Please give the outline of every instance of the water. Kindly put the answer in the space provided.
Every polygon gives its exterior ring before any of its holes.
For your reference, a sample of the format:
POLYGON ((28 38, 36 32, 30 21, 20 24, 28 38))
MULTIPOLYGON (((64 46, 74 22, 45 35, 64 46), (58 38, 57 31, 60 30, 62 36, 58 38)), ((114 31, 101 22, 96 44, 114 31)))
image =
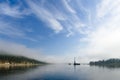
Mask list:
POLYGON ((77 66, 69 65, 65 65, 61 64, 63 65, 48 65, 36 67, 0 67, 0 80, 120 80, 120 68, 113 68, 101 67, 95 66, 83 65, 77 66))

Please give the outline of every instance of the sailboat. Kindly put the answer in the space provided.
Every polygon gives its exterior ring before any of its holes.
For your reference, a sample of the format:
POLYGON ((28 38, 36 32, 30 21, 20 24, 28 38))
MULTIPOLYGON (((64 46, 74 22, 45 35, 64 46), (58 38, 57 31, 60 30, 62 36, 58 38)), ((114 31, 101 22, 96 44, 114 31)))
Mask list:
POLYGON ((74 56, 74 64, 72 65, 80 65, 80 63, 76 63, 75 58, 74 56))
MULTIPOLYGON (((80 63, 76 63, 75 57, 74 56, 74 61, 73 65, 80 65, 80 63)), ((72 63, 68 63, 68 65, 72 65, 72 63)))

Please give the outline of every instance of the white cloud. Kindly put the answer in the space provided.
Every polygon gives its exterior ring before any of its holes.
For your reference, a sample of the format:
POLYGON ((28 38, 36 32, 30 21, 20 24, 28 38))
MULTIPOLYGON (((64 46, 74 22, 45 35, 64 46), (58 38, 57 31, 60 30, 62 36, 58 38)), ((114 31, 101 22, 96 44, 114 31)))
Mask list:
POLYGON ((69 12, 70 11, 71 13, 75 13, 77 12, 73 9, 72 8, 69 4, 69 1, 67 0, 62 0, 63 2, 63 3, 69 12))
POLYGON ((6 36, 10 38, 14 38, 23 39, 35 42, 39 41, 41 39, 39 39, 35 37, 34 38, 32 37, 28 37, 26 33, 26 32, 30 32, 33 30, 31 29, 28 30, 27 28, 27 30, 21 29, 19 25, 8 22, 4 21, 4 19, 1 19, 0 22, 0 35, 2 35, 6 36))
POLYGON ((25 15, 29 15, 31 12, 29 10, 25 9, 21 10, 20 8, 22 7, 20 5, 12 6, 11 6, 7 3, 0 3, 0 15, 5 15, 17 18, 21 18, 25 15))
POLYGON ((65 36, 67 37, 69 37, 75 34, 73 33, 75 32, 71 31, 71 28, 68 28, 68 32, 70 32, 65 36))
POLYGON ((25 27, 23 26, 22 26, 16 23, 14 23, 14 21, 17 22, 15 20, 13 21, 12 20, 10 21, 3 17, 3 15, 12 17, 13 18, 22 18, 26 15, 30 15, 31 13, 31 11, 27 8, 23 7, 21 3, 21 5, 19 4, 12 6, 8 3, 10 2, 3 2, 5 3, 0 3, 0 17, 1 15, 0 20, 0 34, 6 36, 10 38, 15 38, 24 39, 36 42, 38 40, 31 37, 27 37, 26 31, 27 32, 33 32, 31 28, 30 30, 30 28, 25 30, 20 27, 25 27))
MULTIPOLYGON (((85 32, 84 30, 78 32, 83 32, 83 34, 87 34, 80 39, 79 47, 76 47, 75 52, 71 53, 73 52, 68 53, 71 55, 69 57, 77 56, 77 57, 79 56, 80 61, 85 62, 89 62, 91 60, 96 60, 112 58, 120 58, 120 48, 119 50, 120 44, 120 21, 119 23, 120 19, 120 0, 115 0, 117 1, 111 0, 102 0, 101 3, 98 4, 96 12, 95 11, 93 19, 91 19, 94 24, 91 24, 91 28, 90 30, 89 27, 86 27, 87 23, 86 25, 85 23, 85 27, 82 28, 78 28, 78 30, 84 29, 85 28, 85 32), (77 54, 72 54, 75 53, 77 54), (87 28, 89 29, 87 30, 87 28)), ((82 27, 81 25, 80 27, 82 27)))
POLYGON ((50 13, 52 12, 50 12, 45 8, 39 4, 38 5, 38 1, 37 3, 33 1, 27 1, 28 5, 29 5, 33 12, 39 19, 43 21, 47 24, 48 24, 49 27, 53 29, 56 33, 60 32, 63 28, 61 24, 54 16, 55 15, 50 13))
MULTIPOLYGON (((45 23, 46 23, 48 27, 52 29, 57 33, 60 33, 58 32, 65 30, 67 32, 67 36, 66 34, 67 38, 68 36, 72 36, 74 34, 72 33, 88 34, 87 32, 88 32, 87 28, 85 32, 85 28, 84 30, 82 29, 88 26, 88 24, 84 24, 84 20, 83 22, 81 17, 80 19, 80 17, 77 13, 75 9, 70 5, 68 4, 72 4, 72 1, 62 0, 62 5, 61 7, 54 5, 50 3, 48 4, 45 0, 44 3, 40 3, 39 1, 26 1, 33 12, 37 17, 45 23), (71 30, 68 29, 71 28, 71 30), (64 10, 65 8, 65 12, 64 10), (61 9, 62 8, 64 9, 61 9), (67 12, 69 13, 66 13, 67 12)), ((88 18, 90 18, 90 14, 89 13, 86 8, 82 8, 82 10, 84 9, 85 16, 89 16, 88 18)), ((76 5, 74 6, 78 6, 80 5, 76 5)))
POLYGON ((9 36, 10 37, 17 37, 15 36, 20 37, 26 36, 25 35, 23 31, 16 28, 15 29, 15 25, 14 27, 11 23, 2 21, 1 19, 0 21, 0 34, 9 36))
POLYGON ((112 1, 114 0, 102 0, 101 3, 97 6, 98 10, 97 8, 97 14, 98 18, 107 17, 105 16, 110 16, 114 13, 118 12, 119 14, 118 10, 119 12, 119 6, 120 8, 119 4, 120 6, 120 0, 112 1), (112 13, 112 11, 113 11, 113 12, 112 13))
POLYGON ((120 56, 120 48, 119 50, 120 44, 120 22, 119 24, 120 18, 120 13, 119 15, 120 11, 120 5, 118 5, 120 0, 115 0, 117 1, 111 0, 103 0, 100 4, 97 12, 96 15, 97 17, 98 15, 99 13, 99 17, 95 20, 97 20, 96 22, 100 24, 95 25, 93 26, 96 26, 96 30, 95 28, 94 31, 87 35, 87 37, 83 39, 83 41, 87 41, 88 45, 87 43, 86 47, 82 48, 82 51, 81 49, 80 53, 85 54, 88 59, 91 60, 101 59, 114 58, 119 58, 120 56), (111 4, 112 3, 114 4, 111 4), (100 23, 99 22, 100 20, 100 23))

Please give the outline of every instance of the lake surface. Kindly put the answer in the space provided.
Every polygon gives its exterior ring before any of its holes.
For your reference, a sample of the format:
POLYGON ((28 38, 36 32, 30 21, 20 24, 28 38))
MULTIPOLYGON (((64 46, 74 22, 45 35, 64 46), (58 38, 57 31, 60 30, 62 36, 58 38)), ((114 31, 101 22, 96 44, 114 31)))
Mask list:
POLYGON ((62 65, 48 65, 36 67, 15 67, 17 68, 9 67, 0 67, 0 80, 120 80, 120 68, 113 68, 101 67, 95 66, 83 65, 77 66, 61 64, 62 65))

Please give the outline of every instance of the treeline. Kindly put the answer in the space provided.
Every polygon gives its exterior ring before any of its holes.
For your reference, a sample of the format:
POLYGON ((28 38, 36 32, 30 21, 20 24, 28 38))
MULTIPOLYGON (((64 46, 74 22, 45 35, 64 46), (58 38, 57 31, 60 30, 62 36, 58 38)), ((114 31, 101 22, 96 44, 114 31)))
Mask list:
POLYGON ((88 64, 92 65, 102 66, 111 67, 120 67, 120 59, 107 59, 109 60, 105 60, 93 61, 95 62, 92 61, 88 64))
POLYGON ((18 56, 5 54, 0 54, 0 63, 4 63, 15 64, 19 63, 18 64, 20 63, 27 64, 29 63, 32 64, 47 64, 44 62, 33 59, 22 56, 18 56))

